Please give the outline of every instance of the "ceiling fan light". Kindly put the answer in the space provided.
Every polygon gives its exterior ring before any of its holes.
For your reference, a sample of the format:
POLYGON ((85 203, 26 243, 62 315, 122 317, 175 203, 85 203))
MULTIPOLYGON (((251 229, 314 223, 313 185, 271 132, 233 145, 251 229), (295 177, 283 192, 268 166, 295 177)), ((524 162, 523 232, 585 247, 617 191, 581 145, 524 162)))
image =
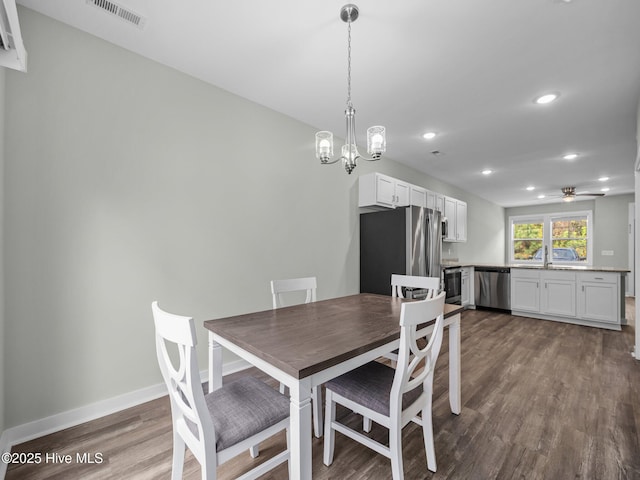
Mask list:
POLYGON ((565 196, 561 199, 565 202, 572 202, 574 200, 574 196, 565 196))

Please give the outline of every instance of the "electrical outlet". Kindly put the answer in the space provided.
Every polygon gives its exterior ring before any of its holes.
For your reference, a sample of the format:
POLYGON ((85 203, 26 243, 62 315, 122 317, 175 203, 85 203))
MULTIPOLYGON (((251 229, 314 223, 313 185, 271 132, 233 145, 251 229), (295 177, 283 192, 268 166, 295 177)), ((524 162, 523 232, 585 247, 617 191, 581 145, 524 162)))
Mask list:
POLYGON ((612 250, 602 250, 601 255, 604 256, 612 256, 614 255, 614 251, 612 250))

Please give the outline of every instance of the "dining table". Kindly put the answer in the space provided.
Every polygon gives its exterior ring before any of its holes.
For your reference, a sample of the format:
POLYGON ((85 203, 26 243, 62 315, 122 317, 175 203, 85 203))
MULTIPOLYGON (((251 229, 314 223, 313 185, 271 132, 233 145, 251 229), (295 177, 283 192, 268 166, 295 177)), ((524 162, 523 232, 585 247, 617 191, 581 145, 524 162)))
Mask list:
MULTIPOLYGON (((290 389, 290 450, 289 469, 291 478, 298 480, 312 480, 312 428, 311 389, 394 350, 399 347, 400 329, 399 323, 402 303, 411 300, 376 294, 362 293, 281 308, 203 321, 209 336, 209 392, 222 387, 223 348, 227 349, 290 389)), ((444 304, 444 327, 448 330, 449 350, 449 401, 453 414, 461 414, 460 320, 463 309, 460 305, 444 304)), ((433 326, 432 322, 422 326, 426 335, 433 326)))

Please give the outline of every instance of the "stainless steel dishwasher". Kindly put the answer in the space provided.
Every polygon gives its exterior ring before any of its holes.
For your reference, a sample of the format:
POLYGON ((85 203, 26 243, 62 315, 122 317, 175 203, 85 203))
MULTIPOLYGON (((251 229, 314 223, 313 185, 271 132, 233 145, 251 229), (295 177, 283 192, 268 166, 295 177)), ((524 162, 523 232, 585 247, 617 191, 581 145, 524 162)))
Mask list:
POLYGON ((510 301, 510 268, 504 267, 482 267, 476 266, 474 280, 474 294, 476 307, 485 307, 504 310, 511 310, 510 301))

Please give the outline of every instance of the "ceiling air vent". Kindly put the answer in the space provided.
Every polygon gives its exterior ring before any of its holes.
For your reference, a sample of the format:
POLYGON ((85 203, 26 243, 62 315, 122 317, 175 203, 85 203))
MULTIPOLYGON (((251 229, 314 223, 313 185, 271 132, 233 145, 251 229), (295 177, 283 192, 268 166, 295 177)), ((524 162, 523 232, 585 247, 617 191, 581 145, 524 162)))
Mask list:
POLYGON ((88 4, 93 5, 108 13, 117 17, 126 22, 136 26, 139 28, 144 28, 145 18, 129 9, 109 0, 86 0, 88 4))

